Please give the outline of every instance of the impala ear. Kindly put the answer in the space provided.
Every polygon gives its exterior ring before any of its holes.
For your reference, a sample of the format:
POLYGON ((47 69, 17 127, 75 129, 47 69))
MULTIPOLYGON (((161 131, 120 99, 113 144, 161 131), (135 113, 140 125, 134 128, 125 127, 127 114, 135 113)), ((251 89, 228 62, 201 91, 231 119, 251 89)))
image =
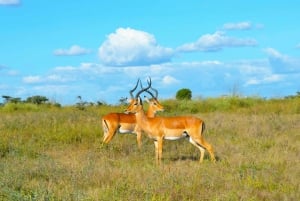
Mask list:
POLYGON ((146 96, 144 96, 144 100, 149 103, 150 101, 148 97, 146 96))
POLYGON ((142 105, 142 100, 140 96, 138 98, 138 104, 142 105))

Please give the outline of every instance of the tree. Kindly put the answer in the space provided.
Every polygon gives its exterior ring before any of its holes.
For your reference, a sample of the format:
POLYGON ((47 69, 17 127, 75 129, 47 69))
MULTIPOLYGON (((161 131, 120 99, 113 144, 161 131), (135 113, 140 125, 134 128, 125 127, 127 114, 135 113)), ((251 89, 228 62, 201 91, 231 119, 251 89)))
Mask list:
POLYGON ((191 90, 186 88, 181 88, 183 89, 178 90, 176 94, 176 99, 179 100, 191 100, 192 96, 192 92, 191 90))
POLYGON ((20 103, 21 102, 21 98, 17 97, 15 98, 10 96, 4 95, 2 97, 5 101, 4 100, 5 105, 7 103, 20 103))
POLYGON ((9 102, 14 103, 20 103, 21 102, 21 98, 11 98, 9 102))
POLYGON ((85 104, 86 106, 87 102, 83 101, 81 96, 79 96, 81 95, 77 96, 77 99, 80 101, 76 103, 76 107, 80 110, 84 110, 85 108, 85 104))
POLYGON ((123 105, 127 105, 127 99, 128 101, 127 97, 121 97, 119 100, 120 104, 123 105))
POLYGON ((2 98, 5 99, 5 103, 11 102, 9 101, 13 98, 11 96, 3 95, 2 98))
POLYGON ((48 100, 49 99, 44 96, 30 96, 32 97, 28 97, 26 100, 26 102, 36 104, 40 104, 44 103, 48 101, 48 100))

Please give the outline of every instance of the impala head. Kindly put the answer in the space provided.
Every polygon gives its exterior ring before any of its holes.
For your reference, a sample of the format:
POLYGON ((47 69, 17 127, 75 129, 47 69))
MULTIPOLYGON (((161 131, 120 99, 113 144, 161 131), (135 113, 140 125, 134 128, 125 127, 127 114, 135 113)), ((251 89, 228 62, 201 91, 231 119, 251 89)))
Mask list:
MULTIPOLYGON (((146 82, 148 82, 148 86, 144 88, 143 88, 141 83, 141 90, 137 92, 137 93, 133 99, 131 99, 130 103, 127 109, 126 110, 127 113, 135 113, 143 109, 142 101, 140 97, 141 93, 146 92, 152 96, 152 99, 147 101, 150 103, 149 108, 150 108, 156 112, 159 111, 163 111, 163 106, 158 102, 157 97, 158 93, 157 90, 151 87, 151 78, 146 82), (152 92, 148 90, 151 88, 154 92, 155 90, 156 95, 154 96, 152 92)), ((130 92, 131 97, 133 97, 132 90, 130 92)))
POLYGON ((136 98, 138 99, 132 99, 129 105, 125 111, 125 113, 135 113, 140 111, 144 109, 143 108, 142 101, 140 97, 136 98))
POLYGON ((148 102, 149 106, 149 110, 151 110, 155 113, 157 112, 164 111, 164 109, 163 104, 162 106, 156 98, 147 99, 149 98, 145 97, 145 101, 148 102))
MULTIPOLYGON (((158 91, 154 88, 151 86, 151 78, 149 78, 148 85, 150 85, 151 87, 144 92, 147 92, 152 98, 149 99, 147 96, 144 96, 145 101, 148 102, 149 105, 148 114, 150 114, 150 116, 152 116, 151 114, 155 115, 156 112, 164 111, 164 107, 161 105, 157 99, 158 97, 158 91), (151 89, 155 94, 155 95, 150 91, 151 89)), ((141 89, 143 89, 142 83, 140 81, 141 89)))
POLYGON ((158 91, 155 89, 151 87, 151 88, 155 93, 155 97, 152 92, 148 90, 146 92, 153 97, 151 98, 150 99, 145 96, 144 97, 145 101, 148 102, 149 106, 148 112, 150 109, 155 115, 155 113, 160 111, 164 111, 164 107, 161 105, 157 99, 158 95, 158 91))

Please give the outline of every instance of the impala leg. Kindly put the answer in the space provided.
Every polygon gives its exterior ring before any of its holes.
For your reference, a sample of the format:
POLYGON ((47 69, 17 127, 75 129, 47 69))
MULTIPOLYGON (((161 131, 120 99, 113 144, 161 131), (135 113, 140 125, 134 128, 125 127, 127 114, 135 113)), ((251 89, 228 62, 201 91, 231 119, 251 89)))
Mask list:
POLYGON ((109 125, 107 124, 103 121, 102 127, 103 129, 104 135, 103 139, 103 143, 109 143, 112 139, 116 132, 116 128, 117 129, 115 126, 111 125, 107 126, 109 125))
POLYGON ((204 156, 205 152, 205 149, 197 144, 190 136, 189 141, 189 142, 199 149, 200 153, 200 157, 199 162, 202 163, 203 161, 204 156))
POLYGON ((158 139, 154 141, 155 147, 155 151, 156 161, 157 165, 160 165, 162 157, 162 152, 163 140, 162 138, 158 138, 158 139))
POLYGON ((103 143, 109 143, 112 139, 116 132, 117 131, 110 131, 106 133, 104 133, 104 136, 103 143))
POLYGON ((102 122, 103 136, 103 141, 101 142, 106 143, 108 136, 108 128, 107 124, 103 121, 102 122))
POLYGON ((160 163, 162 158, 162 154, 163 140, 164 139, 160 138, 158 140, 158 155, 159 163, 160 163))
POLYGON ((141 149, 141 132, 137 132, 137 140, 138 148, 141 149))
POLYGON ((197 139, 196 141, 199 145, 203 147, 209 152, 211 160, 214 162, 216 161, 213 148, 206 140, 203 140, 205 139, 201 136, 198 141, 197 139))
POLYGON ((156 140, 154 141, 155 149, 155 156, 156 164, 160 164, 159 163, 158 154, 159 156, 158 151, 158 141, 156 140))
POLYGON ((137 136, 137 140, 138 148, 141 149, 141 141, 142 131, 138 128, 136 127, 134 132, 135 132, 137 136))

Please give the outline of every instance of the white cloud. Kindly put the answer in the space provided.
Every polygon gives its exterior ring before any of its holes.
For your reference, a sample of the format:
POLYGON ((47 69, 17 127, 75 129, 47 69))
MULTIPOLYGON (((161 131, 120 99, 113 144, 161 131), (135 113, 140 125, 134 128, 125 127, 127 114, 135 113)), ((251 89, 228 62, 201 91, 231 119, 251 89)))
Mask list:
POLYGON ((0 5, 19 5, 21 3, 20 0, 0 0, 0 5))
POLYGON ((23 83, 28 84, 39 84, 52 83, 65 82, 69 82, 74 81, 75 78, 73 76, 62 74, 49 74, 51 75, 41 76, 26 76, 22 78, 23 83))
POLYGON ((163 77, 162 80, 163 84, 169 85, 174 84, 179 82, 177 79, 169 75, 167 75, 163 77))
POLYGON ((67 75, 68 74, 73 74, 74 77, 79 77, 85 74, 97 75, 113 73, 122 69, 117 68, 110 68, 99 64, 93 63, 81 63, 78 67, 70 66, 59 66, 54 68, 53 71, 55 73, 63 74, 67 75))
POLYGON ((154 36, 146 32, 133 29, 129 28, 118 28, 115 33, 111 33, 99 48, 99 56, 101 60, 105 65, 112 66, 141 66, 145 65, 162 63, 170 61, 174 53, 174 51, 170 48, 163 47, 157 44, 156 40, 154 36))
POLYGON ((257 85, 261 83, 261 81, 256 78, 253 78, 249 79, 247 82, 246 80, 245 86, 252 85, 257 85))
POLYGON ((83 48, 77 45, 74 45, 72 46, 68 49, 57 49, 54 51, 54 55, 59 56, 72 56, 88 54, 91 52, 89 49, 83 48))
POLYGON ((42 80, 41 76, 27 76, 23 78, 23 82, 29 84, 38 83, 42 82, 42 80))
POLYGON ((266 53, 271 57, 280 59, 281 60, 287 61, 288 60, 288 56, 286 56, 282 54, 278 51, 272 48, 265 48, 264 51, 266 53))
POLYGON ((250 78, 247 82, 246 80, 245 86, 252 85, 267 84, 271 83, 278 82, 282 81, 284 77, 281 75, 276 74, 273 74, 266 76, 260 79, 258 78, 250 78))
POLYGON ((244 22, 230 23, 225 23, 222 28, 222 30, 246 30, 257 29, 261 29, 265 26, 262 24, 252 24, 251 22, 245 21, 244 22))
POLYGON ((276 50, 272 48, 268 48, 264 49, 264 51, 268 56, 269 62, 272 69, 275 73, 300 73, 300 60, 296 58, 293 58, 283 54, 276 50))
POLYGON ((247 39, 243 39, 226 36, 224 32, 218 31, 213 34, 206 34, 200 37, 196 42, 184 44, 177 49, 182 52, 204 51, 219 51, 223 49, 225 47, 239 47, 252 46, 256 46, 257 42, 253 39, 249 38, 247 39))
POLYGON ((226 30, 248 30, 252 28, 252 26, 251 22, 239 22, 237 23, 227 23, 223 25, 223 29, 226 30))
POLYGON ((136 82, 139 77, 145 84, 149 75, 152 79, 153 87, 159 91, 159 98, 168 98, 173 97, 177 90, 181 88, 188 88, 192 90, 194 97, 202 96, 204 97, 213 96, 217 96, 231 93, 233 86, 237 86, 240 93, 246 95, 255 95, 260 94, 264 96, 271 96, 282 91, 282 95, 293 93, 300 74, 290 74, 286 75, 272 72, 270 65, 267 59, 259 60, 246 60, 229 62, 225 62, 216 60, 195 62, 168 63, 146 66, 110 67, 92 63, 83 63, 78 66, 63 66, 54 68, 50 73, 45 75, 29 76, 23 78, 23 92, 24 96, 39 94, 57 98, 64 103, 74 103, 78 95, 82 96, 84 100, 89 100, 93 101, 102 100, 112 103, 117 103, 120 97, 124 97, 129 96, 128 90, 132 88, 136 82), (290 82, 289 88, 285 83, 290 82), (286 91, 287 87, 290 91, 286 91))

